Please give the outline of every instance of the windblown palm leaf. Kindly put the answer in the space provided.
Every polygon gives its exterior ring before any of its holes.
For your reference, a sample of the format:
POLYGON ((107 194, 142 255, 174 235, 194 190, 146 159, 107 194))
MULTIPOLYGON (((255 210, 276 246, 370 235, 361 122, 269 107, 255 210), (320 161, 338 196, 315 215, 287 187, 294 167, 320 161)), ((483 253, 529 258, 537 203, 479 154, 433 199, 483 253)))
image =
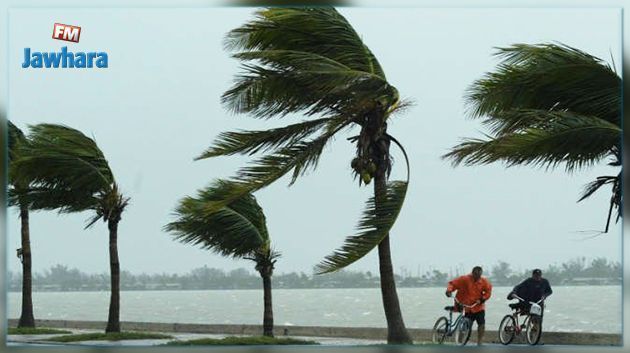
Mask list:
POLYGON ((22 130, 21 130, 10 121, 8 121, 8 154, 9 160, 8 181, 9 187, 7 193, 9 206, 18 206, 24 202, 24 206, 28 207, 28 203, 26 200, 26 194, 30 181, 25 178, 18 178, 14 162, 18 159, 21 149, 25 148, 25 145, 29 142, 22 130))
POLYGON ((85 190, 91 194, 99 191, 108 190, 112 187, 114 178, 103 154, 94 141, 77 130, 62 125, 46 124, 41 124, 30 127, 30 142, 16 167, 20 174, 35 176, 34 183, 53 189, 58 186, 76 190, 85 190))
POLYGON ((64 213, 91 210, 96 211, 96 218, 92 217, 87 226, 92 225, 96 220, 101 219, 107 221, 111 211, 116 208, 124 209, 127 204, 128 200, 120 195, 111 170, 102 152, 93 140, 79 131, 66 126, 51 124, 41 124, 30 127, 29 143, 23 145, 20 151, 20 157, 14 164, 16 174, 21 178, 32 182, 27 197, 30 209, 57 210, 64 213))
POLYGON ((444 157, 452 159, 454 164, 464 163, 465 165, 486 164, 498 161, 504 161, 507 166, 531 164, 537 166, 555 167, 559 164, 564 163, 568 172, 577 169, 591 165, 609 155, 611 147, 618 143, 621 131, 620 127, 600 118, 583 116, 566 112, 519 110, 513 114, 523 114, 524 118, 541 121, 513 132, 497 135, 486 140, 478 139, 469 139, 459 145, 444 157))
POLYGON ((211 213, 205 212, 208 204, 223 200, 232 192, 234 185, 228 182, 219 180, 206 188, 199 191, 196 197, 187 197, 181 200, 175 211, 176 221, 172 222, 165 226, 165 230, 172 232, 178 241, 200 246, 201 248, 211 250, 224 256, 231 256, 237 258, 248 256, 254 256, 258 251, 269 250, 269 237, 264 214, 253 195, 249 194, 234 200, 218 211, 211 213))
POLYGON ((347 238, 343 246, 332 254, 326 257, 321 263, 316 266, 316 271, 320 274, 339 270, 353 263, 363 257, 377 246, 389 233, 402 207, 408 186, 407 182, 395 181, 388 184, 386 199, 376 208, 375 196, 369 199, 365 210, 357 228, 358 234, 347 238))
POLYGON ((23 132, 18 128, 10 121, 8 121, 8 150, 9 164, 15 159, 17 151, 17 146, 25 141, 25 136, 23 132))
POLYGON ((289 145, 301 140, 311 135, 323 127, 330 123, 333 119, 329 118, 324 118, 303 122, 276 129, 257 131, 249 131, 243 130, 235 132, 225 132, 220 134, 216 140, 214 145, 195 159, 203 159, 218 156, 238 154, 247 154, 251 155, 261 152, 265 152, 289 145))
POLYGON ((564 110, 584 116, 595 116, 617 125, 620 123, 621 98, 620 94, 621 80, 611 67, 602 60, 577 49, 565 45, 547 44, 532 45, 524 44, 517 44, 510 47, 498 49, 496 56, 503 59, 497 70, 487 74, 471 86, 467 95, 473 117, 486 117, 485 122, 500 128, 501 115, 514 109, 535 109, 560 111, 564 110))
MULTIPOLYGON (((606 158, 612 158, 610 165, 621 167, 621 80, 611 67, 600 59, 574 48, 563 45, 548 44, 534 45, 517 44, 507 48, 501 48, 497 53, 503 60, 496 71, 487 74, 472 85, 467 95, 472 117, 481 117, 492 133, 484 139, 466 139, 443 156, 457 165, 462 163, 466 165, 483 164, 502 161, 508 166, 531 164, 551 168, 564 164, 567 171, 572 171, 593 165, 606 158)), ((615 177, 602 177, 588 185, 579 201, 584 200, 604 185, 613 184, 613 193, 610 210, 615 206, 618 211, 617 220, 621 215, 621 201, 620 174, 615 177)))
POLYGON ((226 46, 231 49, 252 51, 287 50, 317 54, 330 59, 354 70, 372 73, 384 78, 384 74, 379 64, 373 55, 362 42, 359 36, 345 18, 332 7, 321 7, 313 8, 301 7, 299 8, 270 8, 257 12, 256 19, 245 25, 230 32, 226 40, 226 46))

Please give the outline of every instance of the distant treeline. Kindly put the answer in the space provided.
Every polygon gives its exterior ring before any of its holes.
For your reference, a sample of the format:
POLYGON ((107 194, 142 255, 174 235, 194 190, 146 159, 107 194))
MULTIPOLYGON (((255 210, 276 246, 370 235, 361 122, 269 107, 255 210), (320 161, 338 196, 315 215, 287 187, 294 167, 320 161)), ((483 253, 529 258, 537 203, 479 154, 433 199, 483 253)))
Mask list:
MULTIPOLYGON (((261 281, 258 274, 243 268, 228 271, 204 266, 196 268, 185 274, 133 274, 127 271, 121 272, 121 289, 126 290, 155 290, 174 289, 191 290, 214 289, 261 289, 261 281)), ((620 263, 611 262, 604 258, 596 258, 589 262, 584 258, 577 258, 560 265, 551 265, 543 269, 543 276, 549 280, 552 285, 602 285, 621 284, 622 270, 620 263)), ((370 288, 379 286, 379 278, 370 272, 352 271, 345 270, 334 273, 322 275, 308 275, 302 272, 278 273, 273 276, 273 288, 370 288)), ((57 265, 42 273, 33 273, 33 288, 37 291, 88 291, 109 290, 109 274, 86 274, 75 268, 69 268, 63 265, 57 265)), ((450 278, 469 272, 460 268, 450 272, 435 270, 413 275, 407 269, 401 269, 400 273, 395 275, 398 287, 424 287, 445 286, 450 278)), ((531 269, 515 272, 507 262, 501 261, 488 269, 484 269, 484 275, 488 276, 494 286, 512 286, 531 275, 531 269)), ((21 291, 21 273, 8 272, 9 291, 21 291)))

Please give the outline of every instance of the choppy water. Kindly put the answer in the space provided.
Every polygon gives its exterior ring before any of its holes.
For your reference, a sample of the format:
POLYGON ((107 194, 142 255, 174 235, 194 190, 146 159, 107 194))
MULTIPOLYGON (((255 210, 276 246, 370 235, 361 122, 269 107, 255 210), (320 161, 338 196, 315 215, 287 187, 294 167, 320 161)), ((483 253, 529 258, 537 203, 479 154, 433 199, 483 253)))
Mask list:
MULTIPOLYGON (((121 291, 121 321, 234 324, 258 324, 262 322, 262 290, 204 290, 200 291, 121 291)), ((274 315, 275 323, 283 325, 379 327, 385 327, 385 322, 379 288, 364 289, 279 289, 273 291, 274 315)), ((547 301, 545 316, 545 329, 551 331, 564 331, 621 333, 622 309, 621 286, 577 286, 573 287, 554 287, 554 293, 547 301)), ((109 292, 36 292, 33 296, 35 317, 39 319, 106 320, 109 301, 109 292)), ((438 316, 444 314, 443 307, 452 301, 445 297, 443 288, 399 288, 398 292, 406 326, 416 328, 430 328, 438 316)), ((486 324, 488 329, 496 329, 500 320, 508 311, 506 296, 510 289, 506 287, 494 287, 492 298, 486 304, 486 324)), ((8 293, 8 318, 18 318, 20 313, 21 293, 8 293)))

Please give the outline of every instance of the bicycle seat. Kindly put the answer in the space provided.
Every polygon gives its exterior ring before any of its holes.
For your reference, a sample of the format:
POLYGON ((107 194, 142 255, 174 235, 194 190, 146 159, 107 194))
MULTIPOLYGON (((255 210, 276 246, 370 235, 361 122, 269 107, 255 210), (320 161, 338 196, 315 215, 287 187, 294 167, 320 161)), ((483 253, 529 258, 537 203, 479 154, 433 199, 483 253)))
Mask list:
POLYGON ((453 306, 446 306, 445 305, 444 310, 449 311, 454 311, 455 307, 453 306))

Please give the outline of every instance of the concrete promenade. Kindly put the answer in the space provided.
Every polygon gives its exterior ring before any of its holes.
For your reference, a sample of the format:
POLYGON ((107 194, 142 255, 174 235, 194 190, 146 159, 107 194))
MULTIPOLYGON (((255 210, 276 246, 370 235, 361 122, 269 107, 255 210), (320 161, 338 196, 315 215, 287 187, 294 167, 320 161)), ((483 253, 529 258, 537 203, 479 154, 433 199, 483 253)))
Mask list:
MULTIPOLYGON (((233 335, 259 335, 263 332, 261 325, 192 324, 180 323, 123 322, 120 323, 124 331, 143 331, 173 333, 208 334, 233 335)), ((289 336, 316 337, 329 337, 376 341, 386 341, 386 328, 358 327, 291 326, 275 325, 274 330, 275 337, 289 336)), ((611 346, 623 344, 621 334, 590 333, 574 332, 544 332, 544 324, 541 342, 547 345, 601 345, 611 346)), ((36 326, 41 327, 78 329, 99 330, 104 330, 107 322, 101 321, 47 320, 36 320, 36 326)), ((431 338, 431 329, 408 328, 415 342, 429 342, 431 338)), ((488 343, 498 343, 496 330, 487 330, 484 340, 488 343)), ((17 319, 9 319, 9 326, 13 327, 17 325, 17 319)), ((524 336, 519 339, 514 339, 516 344, 524 342, 524 336)), ((472 331, 471 342, 475 342, 476 332, 472 331)))

